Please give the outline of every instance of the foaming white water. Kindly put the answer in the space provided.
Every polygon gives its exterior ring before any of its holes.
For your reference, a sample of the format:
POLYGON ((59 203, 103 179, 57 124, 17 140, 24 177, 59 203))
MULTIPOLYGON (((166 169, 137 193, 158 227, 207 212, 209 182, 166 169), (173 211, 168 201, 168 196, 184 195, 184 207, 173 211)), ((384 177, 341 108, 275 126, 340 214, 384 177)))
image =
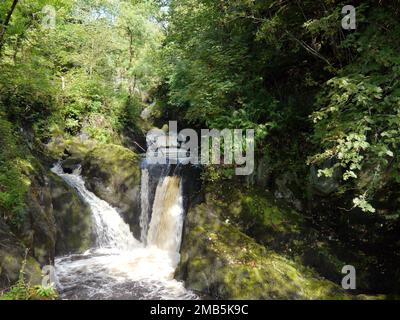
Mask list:
POLYGON ((67 299, 181 299, 197 299, 196 295, 185 289, 182 283, 173 279, 175 269, 174 264, 168 252, 154 248, 138 248, 131 251, 121 252, 109 250, 92 250, 82 255, 72 255, 56 259, 56 268, 57 284, 62 298, 67 299))
POLYGON ((141 237, 141 241, 144 245, 146 242, 149 222, 149 213, 150 208, 149 199, 149 172, 146 168, 142 170, 141 183, 141 213, 140 217, 141 237))
MULTIPOLYGON (((185 289, 182 283, 173 279, 176 266, 183 221, 182 197, 180 187, 180 179, 169 177, 163 178, 157 189, 153 217, 150 224, 148 241, 152 244, 147 247, 132 236, 127 225, 115 209, 86 189, 84 182, 77 171, 72 174, 65 174, 60 165, 56 165, 52 170, 74 188, 86 203, 90 206, 93 216, 93 223, 97 240, 97 247, 82 254, 71 255, 57 258, 55 264, 58 289, 63 299, 197 299, 196 295, 185 289), (163 200, 167 204, 163 210, 163 200)), ((146 172, 142 176, 146 180, 146 172)))

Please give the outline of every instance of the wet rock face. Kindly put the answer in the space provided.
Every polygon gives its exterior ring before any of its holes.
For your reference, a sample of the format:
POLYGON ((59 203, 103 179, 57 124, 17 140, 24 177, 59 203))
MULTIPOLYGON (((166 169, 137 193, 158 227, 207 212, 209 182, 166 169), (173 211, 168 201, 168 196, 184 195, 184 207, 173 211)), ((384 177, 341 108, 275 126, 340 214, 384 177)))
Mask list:
POLYGON ((59 256, 72 253, 81 253, 91 248, 93 242, 92 227, 92 216, 89 208, 78 196, 75 190, 67 185, 62 179, 51 173, 49 185, 51 192, 52 203, 56 228, 56 237, 55 250, 56 256, 59 256))
POLYGON ((100 198, 108 202, 119 211, 125 222, 129 224, 134 235, 138 240, 140 237, 140 226, 139 222, 140 212, 140 185, 141 177, 139 157, 132 151, 123 147, 115 145, 101 145, 93 149, 87 153, 82 164, 82 175, 84 178, 88 189, 96 194, 100 198))
POLYGON ((51 191, 48 178, 44 173, 44 169, 40 168, 36 175, 30 177, 31 183, 27 198, 27 211, 24 223, 20 231, 16 234, 30 250, 29 252, 41 265, 45 265, 53 263, 55 255, 56 231, 55 221, 54 218, 51 191))
POLYGON ((181 261, 176 273, 177 278, 184 281, 187 288, 219 299, 344 299, 349 298, 338 286, 326 280, 322 280, 313 271, 278 254, 269 250, 258 244, 251 238, 242 233, 238 228, 226 221, 222 221, 218 212, 212 202, 208 201, 191 209, 188 213, 186 221, 181 252, 181 261))
MULTIPOLYGON (((14 235, 6 224, 0 219, 0 290, 8 288, 18 280, 25 255, 26 249, 18 239, 14 235)), ((39 263, 32 258, 28 256, 26 261, 25 274, 26 280, 31 282, 32 285, 40 284, 41 280, 41 271, 39 263)))
POLYGON ((91 213, 84 203, 79 199, 75 192, 56 176, 50 174, 46 176, 39 175, 31 178, 32 183, 27 198, 27 211, 23 225, 17 230, 11 231, 10 227, 0 219, 0 290, 8 288, 18 280, 23 263, 26 257, 25 277, 32 285, 41 284, 41 266, 53 264, 55 256, 73 252, 82 252, 90 248, 91 242, 91 213))
POLYGON ((89 209, 77 195, 76 192, 55 175, 45 170, 42 166, 38 166, 34 174, 30 176, 30 187, 26 199, 27 207, 24 220, 21 226, 12 230, 8 225, 0 220, 0 288, 7 288, 18 280, 21 267, 26 255, 26 263, 25 273, 28 280, 32 280, 32 284, 41 284, 41 266, 53 264, 55 256, 70 253, 83 252, 91 247, 91 214, 89 209))

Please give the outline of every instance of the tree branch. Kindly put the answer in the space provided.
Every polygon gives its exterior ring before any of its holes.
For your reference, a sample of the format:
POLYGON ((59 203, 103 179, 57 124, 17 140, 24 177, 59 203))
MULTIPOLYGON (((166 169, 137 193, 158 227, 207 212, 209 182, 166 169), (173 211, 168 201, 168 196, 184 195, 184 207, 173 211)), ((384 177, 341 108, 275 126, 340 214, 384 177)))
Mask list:
POLYGON ((10 21, 13 13, 17 5, 19 0, 14 0, 12 5, 8 13, 4 22, 1 27, 0 32, 0 53, 2 49, 4 44, 4 36, 5 34, 10 21))

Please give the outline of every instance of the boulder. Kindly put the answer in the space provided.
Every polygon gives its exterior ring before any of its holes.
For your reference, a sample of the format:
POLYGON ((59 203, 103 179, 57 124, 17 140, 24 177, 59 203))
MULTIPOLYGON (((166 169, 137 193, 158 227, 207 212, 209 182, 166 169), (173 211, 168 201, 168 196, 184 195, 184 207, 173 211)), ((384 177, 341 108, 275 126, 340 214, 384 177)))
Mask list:
POLYGON ((187 288, 208 296, 220 299, 348 299, 352 296, 347 294, 337 285, 327 280, 320 278, 314 271, 275 252, 267 249, 243 233, 228 221, 223 221, 215 206, 208 201, 189 210, 185 224, 181 254, 181 260, 176 273, 177 278, 184 281, 187 288))
POLYGON ((209 186, 207 196, 207 203, 212 203, 214 209, 222 221, 227 221, 239 228, 239 230, 260 244, 276 252, 315 270, 320 275, 336 283, 340 283, 343 276, 341 272, 344 265, 351 264, 358 269, 357 284, 360 289, 365 289, 369 286, 365 281, 367 271, 364 266, 370 261, 363 255, 353 253, 353 249, 348 247, 337 238, 321 233, 314 228, 307 216, 288 206, 286 202, 275 198, 272 193, 253 187, 244 188, 237 184, 230 184, 225 183, 215 188, 209 186))
POLYGON ((123 218, 130 226, 132 232, 137 239, 140 239, 140 225, 139 221, 140 215, 140 187, 141 181, 140 158, 132 151, 121 146, 109 144, 107 145, 99 145, 87 153, 82 164, 82 175, 84 178, 88 189, 117 209, 123 218))

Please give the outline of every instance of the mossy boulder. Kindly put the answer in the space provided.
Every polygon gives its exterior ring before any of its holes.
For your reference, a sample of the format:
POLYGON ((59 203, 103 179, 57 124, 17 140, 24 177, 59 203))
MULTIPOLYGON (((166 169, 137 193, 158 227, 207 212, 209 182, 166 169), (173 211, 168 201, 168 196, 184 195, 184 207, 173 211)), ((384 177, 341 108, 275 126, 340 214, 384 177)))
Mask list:
POLYGON ((86 155, 82 164, 82 174, 86 182, 86 186, 100 198, 106 201, 117 209, 126 222, 130 225, 134 236, 140 238, 140 226, 139 222, 140 212, 140 183, 141 179, 140 158, 132 151, 119 145, 106 144, 108 145, 99 145, 90 150, 86 155))
POLYGON ((97 142, 90 140, 83 140, 78 137, 74 137, 69 139, 64 138, 60 136, 61 137, 53 138, 47 145, 47 149, 50 154, 56 159, 66 159, 70 162, 76 161, 75 162, 79 163, 83 160, 87 153, 97 145, 97 142))
POLYGON ((14 235, 6 224, 0 219, 0 291, 8 288, 18 280, 25 258, 26 258, 26 265, 24 271, 26 280, 33 285, 41 284, 41 271, 40 264, 31 256, 26 254, 27 251, 25 247, 14 235))
POLYGON ((218 209, 209 199, 208 201, 189 210, 186 220, 181 251, 181 261, 176 273, 177 279, 184 280, 187 287, 200 293, 220 299, 348 299, 352 297, 346 293, 337 285, 327 280, 320 278, 314 271, 275 252, 267 249, 240 231, 237 227, 222 219, 218 209))
POLYGON ((49 175, 49 184, 51 192, 52 202, 56 228, 56 237, 55 250, 56 256, 72 253, 81 253, 91 248, 93 243, 92 224, 92 215, 89 207, 79 197, 73 188, 69 187, 62 179, 53 174, 49 175))
POLYGON ((140 238, 140 232, 139 218, 140 214, 140 181, 141 177, 139 156, 131 150, 120 145, 99 143, 93 140, 87 139, 83 140, 77 137, 69 139, 53 139, 48 145, 49 150, 54 157, 62 160, 62 165, 65 172, 72 173, 77 167, 82 166, 82 175, 85 181, 86 187, 100 198, 106 201, 118 210, 125 222, 129 224, 135 237, 140 238))
POLYGON ((330 239, 321 234, 311 225, 306 216, 291 208, 286 203, 276 199, 270 192, 254 187, 248 188, 234 184, 228 184, 224 183, 218 187, 209 186, 207 196, 208 202, 213 204, 214 209, 223 221, 228 221, 244 233, 254 239, 259 243, 289 258, 314 269, 324 277, 339 284, 344 275, 340 272, 344 265, 350 264, 355 265, 359 273, 357 283, 360 288, 364 288, 368 285, 365 281, 364 255, 355 256, 350 248, 346 250, 345 245, 341 243, 335 238, 330 239))
POLYGON ((208 194, 209 200, 213 202, 218 213, 223 217, 238 225, 245 233, 251 236, 275 249, 286 250, 290 248, 285 248, 288 242, 300 237, 304 223, 304 219, 302 215, 295 211, 278 203, 271 194, 254 189, 232 188, 223 192, 223 195, 219 194, 208 194))

